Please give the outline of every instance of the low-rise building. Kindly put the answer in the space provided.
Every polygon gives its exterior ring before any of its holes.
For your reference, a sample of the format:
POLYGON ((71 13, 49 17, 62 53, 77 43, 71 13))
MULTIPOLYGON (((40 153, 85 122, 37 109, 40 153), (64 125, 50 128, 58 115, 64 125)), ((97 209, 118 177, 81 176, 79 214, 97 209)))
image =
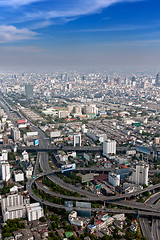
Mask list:
POLYGON ((19 182, 24 181, 24 173, 20 170, 16 171, 14 171, 14 176, 15 182, 19 182))
POLYGON ((77 213, 76 211, 72 211, 68 216, 68 221, 69 219, 70 224, 75 225, 81 227, 83 226, 83 220, 82 222, 79 218, 78 220, 77 213))

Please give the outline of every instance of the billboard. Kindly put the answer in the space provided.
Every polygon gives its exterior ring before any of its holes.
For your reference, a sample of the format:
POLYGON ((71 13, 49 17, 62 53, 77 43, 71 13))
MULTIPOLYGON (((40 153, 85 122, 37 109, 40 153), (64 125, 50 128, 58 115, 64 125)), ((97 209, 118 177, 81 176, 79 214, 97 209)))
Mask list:
POLYGON ((28 162, 27 165, 27 170, 29 168, 30 164, 30 162, 28 162))
POLYGON ((28 137, 33 136, 38 136, 38 132, 27 132, 26 134, 28 137))
POLYGON ((38 146, 39 144, 39 139, 35 139, 33 140, 34 146, 38 146))
POLYGON ((61 172, 63 173, 68 171, 72 171, 76 169, 76 164, 74 163, 72 164, 70 164, 61 166, 61 172))
POLYGON ((18 120, 17 123, 20 124, 25 124, 26 123, 26 119, 20 119, 22 120, 18 120))

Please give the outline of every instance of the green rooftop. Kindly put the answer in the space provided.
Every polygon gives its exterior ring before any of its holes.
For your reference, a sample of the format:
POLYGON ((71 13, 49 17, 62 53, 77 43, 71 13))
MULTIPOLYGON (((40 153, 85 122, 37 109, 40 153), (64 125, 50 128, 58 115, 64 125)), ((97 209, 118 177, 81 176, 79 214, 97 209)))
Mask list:
POLYGON ((70 238, 73 234, 72 232, 65 232, 65 234, 66 238, 70 238))

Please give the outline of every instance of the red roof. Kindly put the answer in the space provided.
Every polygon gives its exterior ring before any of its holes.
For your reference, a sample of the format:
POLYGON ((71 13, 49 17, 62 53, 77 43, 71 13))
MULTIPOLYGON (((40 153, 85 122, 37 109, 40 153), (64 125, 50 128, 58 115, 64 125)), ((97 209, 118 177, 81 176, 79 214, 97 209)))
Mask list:
POLYGON ((125 165, 123 165, 122 168, 129 168, 125 165))
POLYGON ((26 123, 26 119, 20 119, 22 120, 18 120, 17 123, 20 124, 26 123))
POLYGON ((103 222, 99 220, 98 220, 94 223, 99 224, 103 222))

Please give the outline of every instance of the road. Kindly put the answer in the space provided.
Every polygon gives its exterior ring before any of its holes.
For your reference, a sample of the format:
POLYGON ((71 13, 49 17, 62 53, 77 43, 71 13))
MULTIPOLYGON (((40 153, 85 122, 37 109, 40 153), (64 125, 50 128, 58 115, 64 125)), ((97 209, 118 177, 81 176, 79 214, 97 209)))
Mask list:
MULTIPOLYGON (((146 240, 157 240, 157 239, 159 240, 157 233, 158 226, 157 226, 159 219, 157 219, 153 218, 152 223, 152 230, 149 224, 148 219, 147 217, 140 217, 139 222, 140 220, 140 225, 143 235, 144 236, 148 239, 146 240)), ((160 199, 160 193, 157 193, 153 195, 144 203, 148 204, 152 204, 152 207, 154 203, 159 199, 160 199)))
MULTIPOLYGON (((79 198, 77 198, 70 196, 69 199, 72 200, 95 201, 100 201, 104 202, 105 201, 110 202, 111 200, 113 204, 142 210, 154 213, 160 213, 160 209, 159 206, 155 206, 151 204, 147 204, 145 205, 141 203, 136 203, 136 205, 134 201, 114 201, 116 200, 131 196, 137 194, 135 195, 140 194, 143 192, 155 189, 160 187, 160 184, 149 187, 135 193, 128 194, 124 194, 121 196, 113 196, 109 197, 103 196, 98 196, 94 194, 76 187, 65 182, 61 179, 56 176, 55 173, 62 171, 60 170, 51 170, 49 164, 48 158, 48 154, 44 152, 41 152, 39 156, 39 162, 41 167, 44 172, 39 174, 33 179, 29 182, 28 189, 31 189, 32 184, 36 181, 43 176, 47 176, 50 180, 62 187, 70 191, 77 192, 82 195, 86 196, 86 198, 77 197, 79 198)), ((52 191, 51 196, 60 197, 66 199, 68 199, 68 197, 61 194, 53 193, 52 191)), ((37 183, 39 188, 43 191, 50 194, 50 191, 41 185, 42 184, 37 183)))
MULTIPOLYGON (((122 196, 102 197, 98 197, 94 194, 83 190, 72 185, 66 183, 55 175, 54 173, 58 172, 58 170, 56 171, 51 171, 48 160, 48 154, 45 152, 39 152, 38 154, 34 172, 36 176, 35 179, 31 179, 27 184, 27 188, 29 191, 31 197, 37 201, 38 201, 46 205, 61 208, 66 208, 63 206, 59 205, 45 201, 39 198, 33 193, 32 186, 33 183, 43 176, 47 176, 50 180, 64 188, 68 189, 68 190, 80 193, 81 195, 85 195, 88 198, 87 201, 109 201, 120 200, 120 199, 138 195, 146 191, 151 191, 157 188, 160 188, 160 184, 155 185, 136 192, 127 194, 123 194, 122 196), (37 176, 38 171, 39 163, 43 171, 44 172, 38 175, 37 176)), ((145 212, 141 210, 141 214, 146 214, 154 216, 159 216, 160 209, 159 205, 155 206, 152 205, 154 204, 146 204, 146 205, 129 201, 117 201, 112 203, 115 203, 113 204, 134 208, 145 210, 145 212)), ((42 150, 47 149, 47 150, 52 149, 49 139, 48 139, 43 131, 35 126, 28 118, 28 122, 30 122, 33 131, 38 131, 40 143, 39 150, 42 149, 42 150)), ((102 147, 97 147, 93 146, 95 147, 64 147, 63 150, 66 151, 102 151, 102 147)), ((14 125, 16 124, 10 114, 8 104, 1 96, 2 104, 5 108, 8 115, 8 116, 14 125)), ((158 223, 153 221, 153 226, 152 231, 155 232, 155 224, 157 224, 158 223)), ((99 171, 96 169, 89 169, 89 171, 99 171)), ((124 151, 124 148, 120 148, 116 150, 123 151, 124 151)), ((102 209, 94 209, 94 211, 98 210, 102 211, 102 209)), ((145 222, 141 223, 144 224, 144 228, 146 228, 145 222)), ((82 200, 82 198, 77 198, 77 200, 82 200)), ((112 210, 107 209, 107 213, 108 212, 112 210)), ((108 171, 108 169, 104 169, 104 171, 108 171)), ((81 172, 82 169, 77 169, 81 172)), ((39 183, 37 183, 39 187, 40 187, 39 183)), ((120 209, 118 209, 118 212, 120 212, 120 209)), ((85 170, 83 167, 83 172, 85 170)), ((44 187, 42 185, 43 189, 44 191, 44 187)), ((70 197, 70 201, 71 199, 73 197, 70 197)), ((131 210, 128 211, 131 213, 131 210)), ((134 212, 135 214, 135 209, 134 212)))
MULTIPOLYGON (((152 224, 151 233, 153 237, 154 240, 160 240, 160 220, 156 218, 153 218, 152 220, 152 224)), ((157 201, 156 206, 160 207, 160 200, 158 200, 158 203, 157 201)))

